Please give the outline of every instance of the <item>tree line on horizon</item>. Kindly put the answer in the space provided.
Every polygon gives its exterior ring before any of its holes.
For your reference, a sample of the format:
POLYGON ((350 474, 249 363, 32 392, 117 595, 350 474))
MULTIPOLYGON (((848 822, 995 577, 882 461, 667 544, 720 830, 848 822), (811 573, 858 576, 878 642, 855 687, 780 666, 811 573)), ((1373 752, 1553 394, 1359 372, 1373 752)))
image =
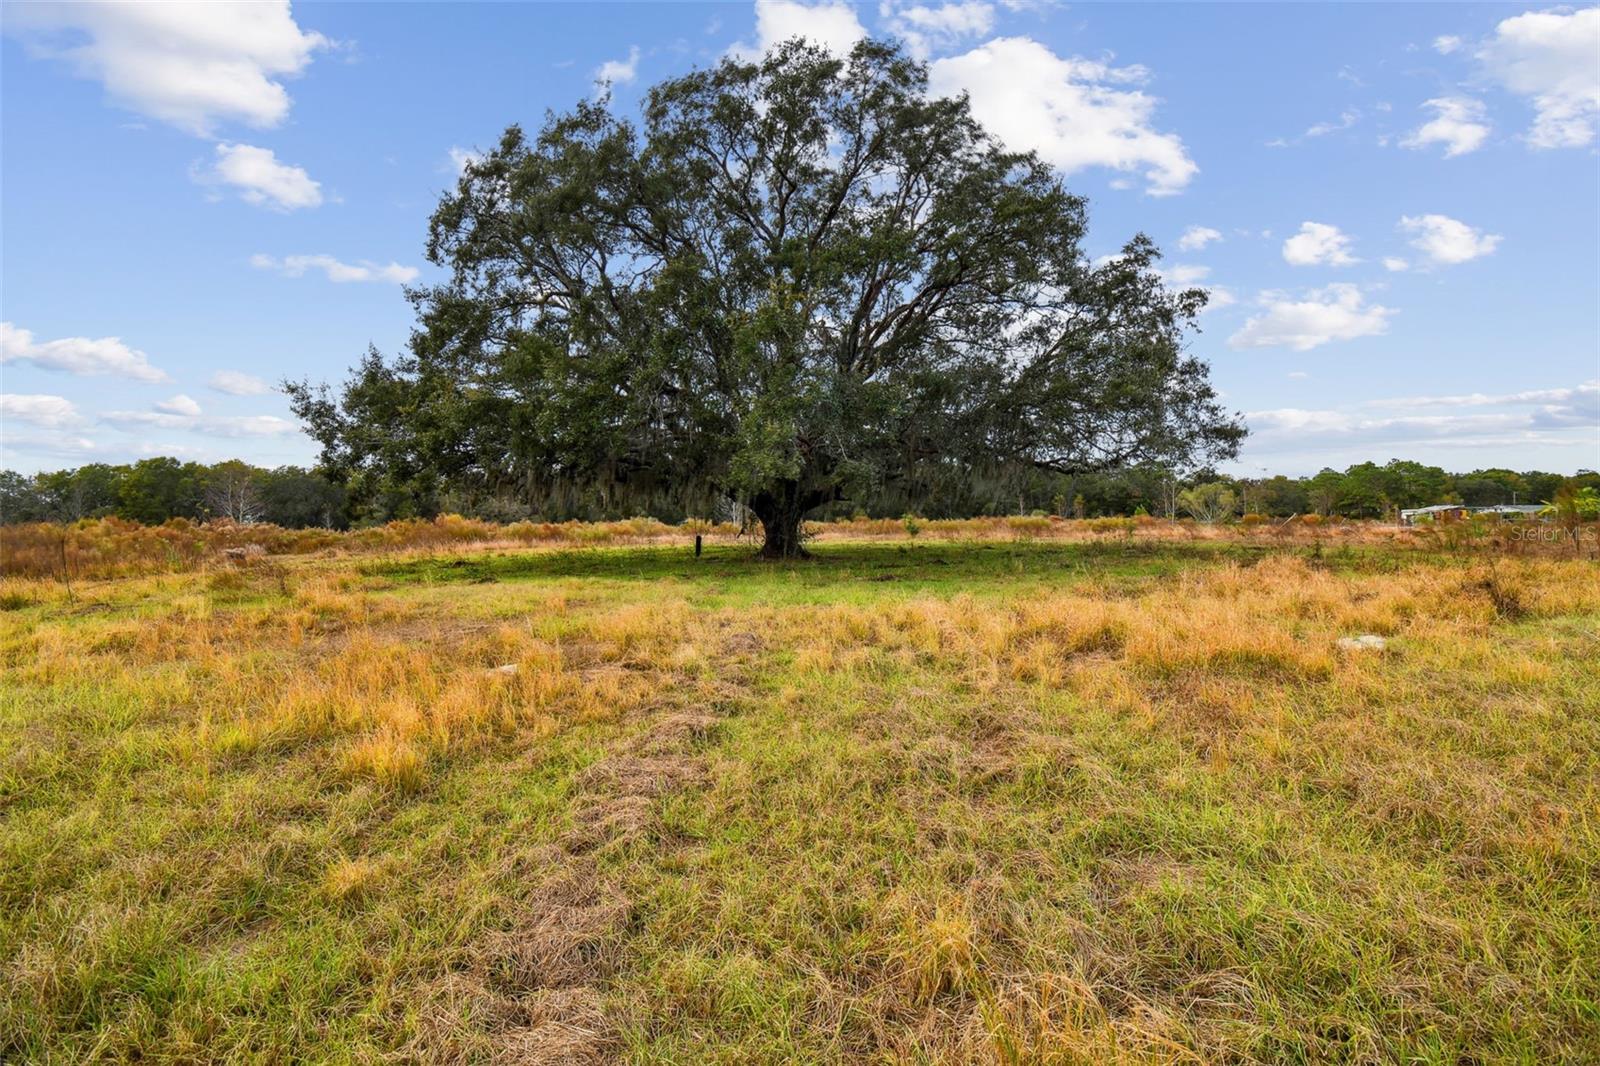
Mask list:
MULTIPOLYGON (((452 513, 488 521, 608 520, 646 515, 674 524, 689 518, 737 518, 717 495, 590 489, 546 493, 535 499, 475 493, 468 487, 438 483, 411 492, 375 491, 339 481, 320 470, 289 466, 263 469, 235 459, 208 465, 157 456, 129 464, 96 464, 29 475, 0 469, 0 523, 65 522, 110 517, 154 525, 174 519, 267 523, 284 527, 342 529, 452 513)), ((1393 460, 1384 465, 1368 462, 1306 476, 1234 477, 1206 469, 1183 476, 1156 466, 1072 476, 1028 470, 950 470, 947 477, 891 485, 820 508, 815 518, 923 516, 941 518, 1040 513, 1085 518, 1147 514, 1163 517, 1195 517, 1194 508, 1283 518, 1300 513, 1373 520, 1393 517, 1399 509, 1445 503, 1479 506, 1552 501, 1564 489, 1600 488, 1600 474, 1585 470, 1575 475, 1494 468, 1457 473, 1413 461, 1393 460)))

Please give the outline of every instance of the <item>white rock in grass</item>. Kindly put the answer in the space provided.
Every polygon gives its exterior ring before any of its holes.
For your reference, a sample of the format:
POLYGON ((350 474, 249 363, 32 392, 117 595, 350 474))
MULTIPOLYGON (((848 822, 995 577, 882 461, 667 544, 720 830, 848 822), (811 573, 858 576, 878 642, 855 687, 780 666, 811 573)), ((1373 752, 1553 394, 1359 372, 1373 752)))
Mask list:
POLYGON ((1380 636, 1371 634, 1364 634, 1359 636, 1339 638, 1336 643, 1341 650, 1350 651, 1363 651, 1372 650, 1381 651, 1386 648, 1386 639, 1380 636))
POLYGON ((489 670, 490 673, 504 675, 514 675, 518 673, 518 664, 512 663, 494 667, 489 670))

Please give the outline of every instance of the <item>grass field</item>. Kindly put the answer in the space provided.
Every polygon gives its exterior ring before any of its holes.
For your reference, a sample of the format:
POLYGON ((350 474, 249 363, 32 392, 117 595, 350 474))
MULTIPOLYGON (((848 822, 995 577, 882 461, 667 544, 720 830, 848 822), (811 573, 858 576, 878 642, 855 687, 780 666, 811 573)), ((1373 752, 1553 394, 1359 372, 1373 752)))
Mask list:
POLYGON ((278 558, 102 581, 7 580, 0 635, 0 1061, 967 1062, 1597 1062, 1600 1053, 1600 571, 1594 562, 1353 545, 1143 539, 1132 534, 1094 541, 829 537, 805 564, 756 564, 748 546, 714 543, 700 560, 680 544, 278 558), (1341 651, 1337 639, 1383 635, 1385 650, 1341 651))

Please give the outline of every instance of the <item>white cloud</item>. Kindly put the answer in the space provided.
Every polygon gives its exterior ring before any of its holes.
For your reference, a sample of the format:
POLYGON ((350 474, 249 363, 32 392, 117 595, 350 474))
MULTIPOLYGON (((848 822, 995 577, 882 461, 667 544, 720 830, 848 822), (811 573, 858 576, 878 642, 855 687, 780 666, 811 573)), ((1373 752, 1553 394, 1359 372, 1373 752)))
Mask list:
POLYGON ((453 145, 447 152, 453 169, 458 176, 463 175, 468 167, 481 161, 485 158, 483 153, 453 145))
POLYGON ((77 376, 115 375, 142 382, 155 383, 170 380, 165 372, 151 366, 145 353, 130 348, 117 337, 98 338, 72 337, 36 343, 31 332, 7 322, 0 322, 0 363, 26 362, 45 369, 64 371, 77 376))
POLYGON ((23 34, 35 53, 65 61, 78 76, 99 81, 116 104, 199 135, 208 135, 219 121, 240 121, 261 128, 279 125, 289 112, 290 98, 280 81, 303 71, 316 51, 332 45, 323 35, 301 29, 294 21, 288 0, 267 0, 253 3, 169 2, 7 4, 8 29, 23 34))
POLYGON ((1163 277, 1172 285, 1186 287, 1194 285, 1204 280, 1210 273, 1210 268, 1202 265, 1186 264, 1174 264, 1172 267, 1162 272, 1163 277))
POLYGON ((1191 225, 1183 233, 1177 241, 1177 247, 1183 251, 1200 251, 1209 243, 1221 241, 1224 237, 1217 229, 1195 225, 1191 225))
POLYGON ((192 417, 201 415, 201 408, 197 402, 185 394, 178 394, 167 400, 158 402, 154 405, 155 411, 192 417))
MULTIPOLYGON (((1211 267, 1197 264, 1174 264, 1170 267, 1153 271, 1163 284, 1174 290, 1200 289, 1207 294, 1207 303, 1201 312, 1207 312, 1230 306, 1237 302, 1237 298, 1229 288, 1206 282, 1211 274, 1211 267)), ((1121 255, 1105 255, 1093 260, 1092 266, 1100 267, 1120 260, 1121 255)))
POLYGON ((933 6, 906 3, 901 0, 883 0, 879 10, 889 29, 904 40, 914 55, 925 57, 935 50, 953 46, 964 38, 983 36, 993 28, 994 10, 991 4, 977 0, 933 6))
POLYGON ((1523 406, 1566 406, 1589 409, 1592 416, 1600 417, 1600 379, 1583 382, 1575 387, 1528 390, 1506 394, 1487 394, 1481 393, 1384 399, 1369 401, 1369 406, 1388 407, 1432 407, 1523 406))
POLYGON ((1313 265, 1346 266, 1359 262, 1350 252, 1351 240, 1333 225, 1307 221, 1302 224, 1298 233, 1285 241, 1282 247, 1282 258, 1291 265, 1304 266, 1313 265))
POLYGON ((215 391, 234 396, 244 396, 261 395, 272 391, 270 386, 262 379, 243 372, 228 370, 214 372, 207 385, 215 391))
POLYGON ((1600 6, 1572 12, 1559 9, 1525 13, 1499 22, 1493 35, 1476 54, 1490 76, 1512 92, 1529 98, 1535 109, 1535 121, 1528 134, 1528 143, 1535 148, 1580 147, 1593 142, 1600 108, 1600 6))
POLYGON ((88 438, 69 433, 23 434, 8 432, 0 437, 0 460, 8 467, 21 467, 31 459, 37 467, 37 457, 44 456, 67 459, 76 462, 82 461, 85 455, 97 450, 96 442, 88 438))
POLYGON ((968 92, 975 117, 1012 150, 1034 150, 1047 162, 1068 173, 1094 166, 1144 174, 1151 196, 1179 193, 1198 171, 1178 136, 1153 129, 1150 124, 1158 100, 1130 86, 1147 80, 1148 72, 1140 66, 1113 67, 1103 62, 1061 58, 1036 41, 1023 37, 994 39, 962 55, 936 60, 930 67, 931 90, 938 96, 968 92))
POLYGON ((272 150, 249 145, 221 143, 215 147, 216 158, 212 167, 197 174, 197 179, 205 183, 230 185, 237 189, 241 198, 252 205, 268 207, 285 212, 319 205, 324 201, 320 186, 303 168, 279 162, 272 150))
POLYGON ((1371 400, 1362 406, 1397 411, 1377 416, 1357 409, 1320 409, 1279 408, 1245 413, 1254 441, 1269 446, 1323 449, 1344 445, 1370 448, 1426 445, 1456 447, 1529 444, 1572 447, 1600 443, 1600 382, 1590 381, 1573 388, 1539 390, 1500 396, 1421 397, 1371 400), (1494 410, 1434 414, 1429 409, 1440 407, 1501 408, 1494 410))
POLYGON ((1337 121, 1317 123, 1306 130, 1304 136, 1308 138, 1320 137, 1335 132, 1350 128, 1360 120, 1360 112, 1351 109, 1343 111, 1337 121))
POLYGON ((1441 55, 1448 55, 1458 50, 1464 44, 1461 37, 1453 35, 1442 35, 1435 38, 1432 43, 1433 49, 1441 55))
POLYGON ((845 55, 868 34, 851 5, 843 0, 832 0, 810 5, 792 0, 756 0, 756 42, 753 46, 745 43, 735 44, 729 53, 745 61, 757 61, 774 46, 795 37, 801 37, 839 56, 845 55))
POLYGON ((6 422, 23 422, 46 428, 60 428, 78 424, 81 420, 73 403, 63 397, 54 395, 0 393, 0 415, 6 422))
POLYGON ((1296 351, 1306 351, 1331 342, 1382 334, 1387 331, 1389 318, 1396 312, 1380 305, 1367 305, 1359 289, 1352 284, 1334 284, 1306 294, 1304 299, 1295 300, 1281 293, 1263 293, 1261 301, 1265 311, 1248 319, 1243 327, 1228 339, 1229 346, 1236 349, 1286 347, 1296 351))
POLYGON ((419 277, 419 269, 391 262, 385 266, 363 260, 355 264, 347 264, 325 254, 287 256, 280 259, 264 254, 258 254, 251 257, 251 265, 259 269, 273 270, 289 277, 300 277, 311 270, 320 270, 329 281, 337 283, 360 282, 383 282, 406 285, 419 277))
POLYGON ((640 49, 636 46, 630 48, 628 60, 608 60, 594 70, 594 82, 599 86, 629 84, 636 79, 638 62, 640 57, 640 49))
POLYGON ((101 414, 101 421, 126 429, 145 427, 186 430, 204 435, 231 438, 286 436, 300 432, 298 425, 291 421, 272 415, 234 416, 195 416, 156 411, 109 411, 101 414))
POLYGON ((1446 145, 1445 158, 1451 158, 1472 152, 1481 146, 1492 129, 1486 119, 1485 106, 1479 101, 1468 97, 1452 96, 1429 99, 1421 106, 1434 109, 1435 117, 1415 130, 1400 141, 1402 147, 1420 149, 1434 143, 1446 145))
POLYGON ((1503 238, 1497 235, 1485 234, 1473 227, 1444 215, 1429 214, 1421 216, 1403 216, 1398 225, 1402 231, 1413 235, 1410 245, 1423 252, 1433 264, 1444 265, 1457 264, 1491 254, 1503 238))
POLYGON ((1384 257, 1382 261, 1383 265, 1387 271, 1394 272, 1402 272, 1409 269, 1409 264, 1406 259, 1398 257, 1384 257))

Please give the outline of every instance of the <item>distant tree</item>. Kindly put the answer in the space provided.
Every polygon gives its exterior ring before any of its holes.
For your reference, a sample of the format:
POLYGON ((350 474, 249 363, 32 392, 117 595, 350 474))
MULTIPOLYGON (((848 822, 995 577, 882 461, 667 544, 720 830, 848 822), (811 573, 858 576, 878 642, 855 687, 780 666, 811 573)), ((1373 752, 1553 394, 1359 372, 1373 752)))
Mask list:
POLYGON ((107 515, 115 512, 120 501, 120 486, 130 468, 96 463, 73 469, 39 474, 36 479, 41 491, 51 500, 52 518, 69 521, 107 515))
POLYGON ((1306 485, 1307 502, 1314 512, 1325 517, 1335 513, 1344 494, 1344 475, 1330 468, 1325 468, 1316 475, 1309 479, 1306 485))
POLYGON ((1425 506, 1433 504, 1460 502, 1454 498, 1450 476, 1441 468, 1411 461, 1395 459, 1383 467, 1383 495, 1386 506, 1401 508, 1425 506))
POLYGON ((1198 521, 1208 524, 1217 524, 1238 514, 1239 502, 1232 488, 1221 482, 1207 482, 1179 492, 1178 507, 1198 521))
POLYGON ((1098 266, 1085 253, 1086 207, 1037 156, 1008 152, 977 124, 965 99, 930 99, 926 69, 889 44, 862 42, 845 61, 792 41, 755 64, 729 59, 650 89, 641 128, 614 117, 603 100, 551 118, 533 140, 514 126, 441 203, 431 222, 428 259, 451 272, 445 284, 411 294, 420 319, 407 353, 390 363, 371 352, 338 397, 304 383, 288 383, 293 408, 322 446, 322 463, 365 501, 427 509, 448 486, 601 499, 660 492, 718 493, 745 503, 763 523, 767 557, 801 555, 801 520, 830 501, 861 499, 896 481, 1017 467, 1072 474, 1160 461, 1189 467, 1233 456, 1245 429, 1218 404, 1204 364, 1183 351, 1204 292, 1168 292, 1156 271, 1157 248, 1141 235, 1098 266))
POLYGON ((263 520, 285 527, 310 527, 343 528, 347 523, 345 489, 324 477, 293 466, 285 466, 260 473, 260 491, 263 520))
POLYGON ((158 524, 175 517, 196 518, 201 514, 204 468, 195 463, 183 463, 172 457, 153 457, 136 462, 120 481, 117 512, 121 517, 151 524, 158 524))
POLYGON ((261 489, 261 471, 239 460, 230 460, 215 464, 205 471, 202 478, 205 507, 212 516, 229 519, 239 524, 249 524, 260 520, 264 507, 261 489))
POLYGON ((1461 502, 1469 506, 1485 506, 1516 503, 1532 503, 1533 498, 1526 480, 1522 475, 1508 469, 1485 469, 1458 476, 1454 479, 1456 491, 1461 502))
POLYGON ((1350 466, 1344 473, 1341 479, 1337 510, 1343 515, 1360 518, 1375 518, 1383 516, 1391 507, 1390 495, 1391 479, 1383 468, 1371 461, 1350 466))
POLYGON ((40 490, 36 478, 30 478, 12 470, 0 470, 0 523, 8 524, 43 521, 51 517, 48 497, 40 490))
POLYGON ((1311 509, 1308 490, 1304 481, 1277 474, 1260 482, 1259 491, 1260 506, 1265 513, 1282 517, 1305 513, 1311 509))
POLYGON ((1559 474, 1536 471, 1529 471, 1522 474, 1530 500, 1537 501, 1551 500, 1568 479, 1559 474))

